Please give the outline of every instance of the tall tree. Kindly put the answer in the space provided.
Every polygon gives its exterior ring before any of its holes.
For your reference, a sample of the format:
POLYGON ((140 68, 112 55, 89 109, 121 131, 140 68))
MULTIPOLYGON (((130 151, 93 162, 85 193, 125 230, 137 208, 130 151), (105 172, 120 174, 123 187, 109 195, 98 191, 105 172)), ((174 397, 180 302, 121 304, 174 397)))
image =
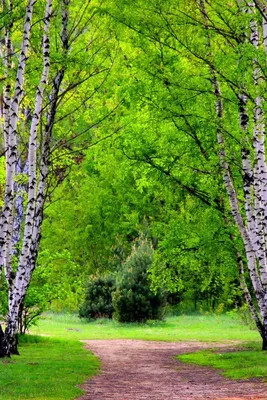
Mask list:
POLYGON ((68 159, 76 160, 70 157, 73 151, 78 151, 82 134, 88 141, 93 134, 85 134, 102 119, 108 119, 112 114, 112 108, 102 107, 101 112, 91 108, 91 100, 106 80, 112 63, 110 49, 104 45, 106 38, 99 32, 97 23, 92 23, 96 13, 97 2, 92 5, 90 1, 82 2, 47 0, 43 2, 2 0, 2 8, 4 19, 2 33, 5 40, 1 42, 1 54, 3 62, 3 105, 2 114, 4 139, 2 145, 4 152, 6 167, 4 201, 0 218, 0 272, 4 271, 4 275, 8 286, 8 316, 5 331, 0 326, 0 357, 9 356, 17 352, 17 339, 19 315, 36 263, 41 235, 44 205, 54 186, 63 179, 68 159), (18 206, 16 199, 21 194, 25 200, 18 206), (21 182, 24 193, 16 193, 21 182), (67 129, 67 121, 72 123, 71 129, 67 129), (75 148, 72 144, 77 137, 78 143, 75 148), (24 14, 24 23, 20 18, 24 14), (22 35, 17 34, 21 29, 22 35))

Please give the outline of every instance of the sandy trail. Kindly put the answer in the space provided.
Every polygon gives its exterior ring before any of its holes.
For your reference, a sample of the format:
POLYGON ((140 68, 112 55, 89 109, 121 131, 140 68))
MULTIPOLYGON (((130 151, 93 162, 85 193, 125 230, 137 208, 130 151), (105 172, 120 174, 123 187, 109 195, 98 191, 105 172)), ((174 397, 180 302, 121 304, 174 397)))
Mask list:
POLYGON ((234 381, 223 378, 215 369, 185 364, 173 358, 176 355, 211 347, 229 348, 229 345, 182 342, 173 343, 131 340, 91 340, 86 342, 86 348, 96 354, 102 362, 101 374, 90 380, 82 386, 86 393, 78 400, 195 400, 199 399, 226 400, 252 400, 267 399, 267 386, 259 379, 234 381))

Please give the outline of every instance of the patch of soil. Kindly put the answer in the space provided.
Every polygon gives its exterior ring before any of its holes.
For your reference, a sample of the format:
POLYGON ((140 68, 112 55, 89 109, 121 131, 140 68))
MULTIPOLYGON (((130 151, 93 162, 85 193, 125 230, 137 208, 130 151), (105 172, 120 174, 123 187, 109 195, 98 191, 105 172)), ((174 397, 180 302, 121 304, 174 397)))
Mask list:
MULTIPOLYGON (((267 400, 267 386, 259 379, 242 380, 234 381, 222 377, 218 371, 206 367, 184 364, 173 357, 179 354, 192 352, 211 347, 211 344, 191 342, 178 342, 174 343, 130 340, 93 340, 85 341, 87 349, 91 351, 99 357, 102 363, 101 373, 81 386, 85 393, 79 400, 198 400, 202 399, 209 400, 267 400)), ((231 346, 219 344, 212 344, 213 347, 230 350, 231 346)))

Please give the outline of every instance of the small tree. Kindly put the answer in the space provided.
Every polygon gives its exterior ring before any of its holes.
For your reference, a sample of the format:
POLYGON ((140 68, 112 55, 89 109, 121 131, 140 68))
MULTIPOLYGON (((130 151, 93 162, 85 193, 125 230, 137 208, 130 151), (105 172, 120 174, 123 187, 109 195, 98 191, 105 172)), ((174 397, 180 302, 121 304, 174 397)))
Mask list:
POLYGON ((151 265, 153 256, 153 251, 147 241, 142 241, 139 245, 134 247, 130 256, 126 261, 123 267, 122 273, 117 280, 117 285, 116 290, 113 294, 114 317, 120 322, 144 322, 149 319, 162 319, 165 303, 165 295, 160 291, 154 293, 150 288, 150 283, 148 277, 148 270, 151 265))
POLYGON ((80 318, 94 319, 101 318, 112 318, 113 309, 112 300, 112 293, 115 289, 115 282, 112 276, 106 277, 100 277, 90 280, 87 285, 85 300, 80 308, 79 313, 80 318))

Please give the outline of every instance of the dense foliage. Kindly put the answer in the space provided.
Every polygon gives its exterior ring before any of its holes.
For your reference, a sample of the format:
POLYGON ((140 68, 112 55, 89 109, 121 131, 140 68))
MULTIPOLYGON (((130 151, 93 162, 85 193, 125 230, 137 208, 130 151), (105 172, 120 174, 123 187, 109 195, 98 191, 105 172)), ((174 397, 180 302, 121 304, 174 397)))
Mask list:
POLYGON ((87 285, 86 290, 85 301, 81 306, 79 310, 79 315, 81 318, 85 318, 89 320, 93 319, 104 318, 112 318, 113 311, 112 298, 112 294, 115 289, 115 281, 113 277, 109 276, 107 277, 100 277, 90 280, 87 285))
POLYGON ((147 241, 143 241, 137 245, 136 244, 129 257, 123 265, 117 281, 115 292, 113 294, 114 318, 120 322, 144 322, 149 319, 160 319, 163 317, 164 309, 166 302, 164 293, 161 290, 156 293, 151 290, 148 274, 148 270, 152 262, 153 252, 147 241))

